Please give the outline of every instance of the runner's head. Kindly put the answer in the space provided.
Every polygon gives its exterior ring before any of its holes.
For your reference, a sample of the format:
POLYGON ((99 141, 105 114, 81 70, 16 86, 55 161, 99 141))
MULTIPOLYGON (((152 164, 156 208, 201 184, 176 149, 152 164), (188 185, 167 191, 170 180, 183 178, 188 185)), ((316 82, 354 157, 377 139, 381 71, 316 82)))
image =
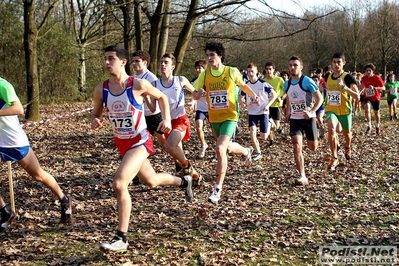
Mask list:
POLYGON ((376 69, 375 65, 371 63, 367 63, 369 64, 366 64, 364 68, 364 73, 365 71, 366 76, 371 77, 373 76, 376 69))
POLYGON ((339 74, 343 71, 343 68, 346 63, 345 59, 345 55, 342 53, 335 53, 332 58, 332 66, 334 73, 339 74))
POLYGON ((247 73, 248 77, 252 80, 257 80, 258 78, 258 71, 257 67, 255 63, 252 62, 248 64, 247 69, 247 73))
POLYGON ((149 66, 151 57, 150 56, 148 52, 140 50, 138 50, 132 54, 132 62, 133 68, 136 73, 136 74, 140 74, 144 72, 149 66))
POLYGON ((298 56, 292 56, 289 60, 289 70, 291 77, 295 78, 294 79, 299 77, 302 73, 303 66, 303 62, 301 58, 298 56))
POLYGON ((209 65, 213 67, 217 67, 219 64, 224 62, 225 58, 225 50, 222 43, 216 42, 210 42, 208 43, 207 43, 204 49, 208 62, 209 65))
POLYGON ((176 60, 175 59, 174 55, 170 53, 165 53, 161 58, 160 66, 161 74, 166 75, 168 75, 172 73, 175 67, 176 60))

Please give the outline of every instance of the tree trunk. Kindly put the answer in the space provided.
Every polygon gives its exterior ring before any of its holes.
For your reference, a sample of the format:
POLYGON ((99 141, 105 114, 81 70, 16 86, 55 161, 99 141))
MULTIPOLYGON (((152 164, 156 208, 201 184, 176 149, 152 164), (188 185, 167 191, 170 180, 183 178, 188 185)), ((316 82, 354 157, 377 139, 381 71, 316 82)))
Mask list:
MULTIPOLYGON (((127 52, 128 52, 130 58, 133 48, 132 47, 132 40, 131 36, 132 28, 132 17, 131 17, 133 9, 132 5, 130 1, 126 1, 125 3, 120 6, 123 16, 123 23, 124 21, 123 30, 123 35, 124 47, 127 52)), ((128 64, 125 65, 126 73, 130 76, 133 72, 133 70, 130 63, 130 60, 128 60, 128 64)))
POLYGON ((79 74, 78 78, 79 90, 81 93, 85 93, 86 91, 86 67, 85 48, 86 47, 82 46, 80 48, 80 52, 79 63, 80 61, 79 68, 79 74))
POLYGON ((175 49, 174 55, 176 59, 176 66, 174 72, 176 76, 181 70, 185 52, 191 40, 193 32, 195 25, 199 18, 199 15, 195 12, 198 8, 200 1, 201 0, 192 0, 190 4, 190 7, 182 30, 179 36, 175 49))
POLYGON ((135 30, 136 46, 136 50, 143 50, 144 48, 143 42, 142 25, 142 12, 141 10, 139 1, 135 0, 134 3, 134 12, 135 30))
POLYGON ((170 20, 171 16, 170 14, 171 4, 171 0, 165 0, 165 4, 163 13, 164 13, 162 21, 162 23, 160 35, 160 39, 158 49, 158 59, 162 57, 163 54, 165 54, 167 46, 169 32, 170 20))
POLYGON ((164 2, 163 0, 159 0, 156 9, 154 13, 150 18, 151 29, 150 30, 150 43, 149 52, 151 56, 150 71, 154 73, 158 73, 158 59, 159 61, 158 54, 158 50, 160 37, 160 33, 162 24, 162 20, 164 8, 164 2))
POLYGON ((35 0, 24 0, 24 44, 26 67, 27 95, 27 102, 26 119, 30 121, 36 121, 40 120, 39 103, 39 87, 38 78, 37 55, 37 28, 35 22, 35 0))

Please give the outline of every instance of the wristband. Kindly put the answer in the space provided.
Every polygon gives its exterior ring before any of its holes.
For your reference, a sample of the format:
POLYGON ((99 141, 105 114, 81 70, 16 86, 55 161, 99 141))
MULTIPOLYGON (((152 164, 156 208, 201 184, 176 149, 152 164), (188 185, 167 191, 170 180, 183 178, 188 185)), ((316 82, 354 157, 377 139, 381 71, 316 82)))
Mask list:
POLYGON ((342 87, 340 88, 345 89, 346 85, 344 84, 340 86, 342 87))

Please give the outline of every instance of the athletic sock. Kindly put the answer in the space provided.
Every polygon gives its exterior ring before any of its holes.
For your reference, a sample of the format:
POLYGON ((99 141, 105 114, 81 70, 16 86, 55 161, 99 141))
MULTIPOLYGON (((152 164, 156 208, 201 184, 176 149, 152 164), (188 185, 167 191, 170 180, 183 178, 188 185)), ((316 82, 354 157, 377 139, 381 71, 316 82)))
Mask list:
POLYGON ((122 241, 126 243, 127 241, 127 232, 122 232, 118 230, 117 229, 116 236, 122 239, 122 241))

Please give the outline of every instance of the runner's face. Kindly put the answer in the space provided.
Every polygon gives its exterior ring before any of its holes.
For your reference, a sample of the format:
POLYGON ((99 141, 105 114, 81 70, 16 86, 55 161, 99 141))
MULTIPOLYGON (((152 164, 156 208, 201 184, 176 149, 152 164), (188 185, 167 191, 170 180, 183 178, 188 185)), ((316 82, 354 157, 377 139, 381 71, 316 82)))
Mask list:
POLYGON ((301 62, 297 60, 290 60, 289 63, 289 69, 291 76, 299 76, 301 74, 303 67, 301 64, 301 62))
POLYGON ((195 69, 195 71, 197 75, 198 76, 203 70, 204 72, 204 68, 201 66, 197 66, 195 69))
POLYGON ((221 60, 222 56, 220 56, 214 51, 212 51, 206 50, 206 55, 208 62, 209 65, 212 66, 218 66, 221 62, 221 60))
POLYGON ((107 72, 112 75, 115 74, 119 73, 120 69, 126 64, 126 60, 125 59, 123 60, 119 59, 116 55, 116 52, 112 51, 107 51, 109 52, 105 52, 105 56, 104 56, 106 68, 107 72))
POLYGON ((371 68, 367 68, 365 71, 366 76, 368 77, 372 77, 374 74, 372 69, 371 68))
POLYGON ((393 76, 390 76, 389 80, 390 82, 394 82, 395 78, 395 75, 391 75, 393 76))
POLYGON ((343 68, 344 64, 345 66, 345 61, 344 61, 340 58, 333 58, 332 62, 332 66, 334 70, 334 72, 342 72, 343 68))
POLYGON ((133 57, 133 61, 132 63, 134 71, 138 74, 140 74, 144 71, 146 70, 147 66, 147 61, 145 61, 138 56, 134 56, 136 57, 133 57))
POLYGON ((272 66, 268 66, 266 67, 265 68, 265 73, 266 77, 270 78, 273 77, 274 73, 274 68, 272 66))
POLYGON ((169 75, 173 71, 174 67, 170 58, 169 58, 166 57, 161 59, 160 68, 161 74, 165 75, 169 75))
POLYGON ((257 72, 258 72, 256 68, 247 68, 247 73, 250 79, 256 79, 257 77, 257 72))

